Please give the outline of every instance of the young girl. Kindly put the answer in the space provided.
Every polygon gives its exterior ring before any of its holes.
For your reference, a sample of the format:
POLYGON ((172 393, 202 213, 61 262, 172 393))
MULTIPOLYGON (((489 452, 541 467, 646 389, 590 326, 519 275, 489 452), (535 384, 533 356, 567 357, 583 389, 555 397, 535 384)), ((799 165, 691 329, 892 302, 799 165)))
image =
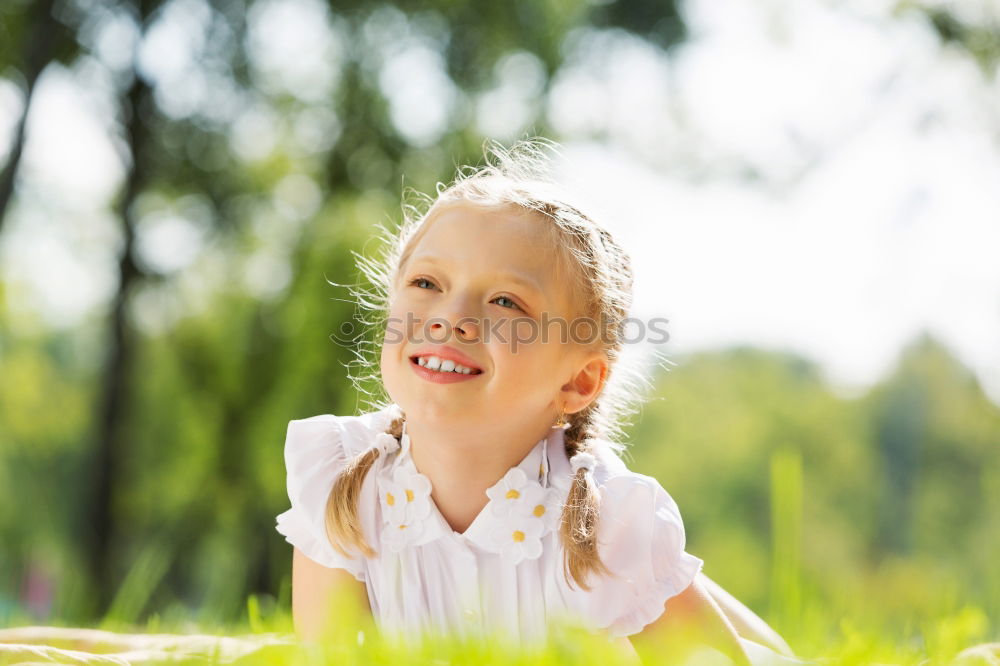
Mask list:
POLYGON ((654 478, 630 471, 620 459, 622 417, 636 392, 619 360, 633 287, 629 258, 609 233, 568 200, 547 177, 540 142, 524 141, 507 150, 493 145, 494 164, 460 174, 421 215, 407 217, 380 264, 362 259, 360 266, 377 289, 359 300, 373 304, 379 316, 380 378, 388 397, 358 416, 321 415, 289 422, 285 451, 291 509, 277 516, 277 529, 293 546, 293 612, 297 631, 305 638, 319 638, 329 593, 347 586, 364 595, 380 629, 415 636, 428 629, 469 635, 495 631, 525 643, 544 637, 548 622, 562 617, 577 620, 627 647, 650 636, 694 635, 739 663, 779 662, 792 652, 766 624, 700 573, 704 561, 685 551, 685 532, 677 504, 654 478))

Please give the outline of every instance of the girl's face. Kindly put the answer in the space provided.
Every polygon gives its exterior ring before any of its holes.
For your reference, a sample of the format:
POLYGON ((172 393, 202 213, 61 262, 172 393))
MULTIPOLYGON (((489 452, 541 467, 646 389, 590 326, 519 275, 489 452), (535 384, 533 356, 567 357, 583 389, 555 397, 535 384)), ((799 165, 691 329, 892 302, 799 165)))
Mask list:
POLYGON ((413 419, 455 429, 472 428, 487 423, 504 429, 505 422, 527 421, 541 427, 554 421, 565 402, 560 393, 576 373, 584 346, 567 341, 573 311, 567 279, 558 272, 552 241, 541 221, 525 212, 486 208, 462 202, 438 209, 418 236, 400 270, 391 294, 389 320, 381 356, 382 379, 391 398, 413 419), (471 374, 441 373, 419 366, 417 356, 446 358, 450 356, 472 370, 471 374), (547 336, 543 336, 543 321, 549 324, 547 336))

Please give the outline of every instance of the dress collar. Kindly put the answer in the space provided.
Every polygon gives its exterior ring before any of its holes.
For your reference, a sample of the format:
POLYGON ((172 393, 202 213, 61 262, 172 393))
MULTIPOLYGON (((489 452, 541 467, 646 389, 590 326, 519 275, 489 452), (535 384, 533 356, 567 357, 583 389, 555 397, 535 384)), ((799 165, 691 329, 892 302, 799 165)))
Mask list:
POLYGON ((564 451, 563 429, 554 428, 532 448, 524 458, 486 491, 489 501, 463 534, 455 532, 439 512, 430 495, 432 489, 429 479, 418 472, 412 459, 409 436, 404 421, 399 448, 379 471, 378 480, 382 520, 383 546, 396 553, 410 546, 419 546, 441 538, 471 543, 488 552, 499 553, 505 561, 515 564, 524 559, 536 559, 541 553, 541 539, 551 531, 557 530, 568 485, 561 477, 569 472, 569 464, 564 451))

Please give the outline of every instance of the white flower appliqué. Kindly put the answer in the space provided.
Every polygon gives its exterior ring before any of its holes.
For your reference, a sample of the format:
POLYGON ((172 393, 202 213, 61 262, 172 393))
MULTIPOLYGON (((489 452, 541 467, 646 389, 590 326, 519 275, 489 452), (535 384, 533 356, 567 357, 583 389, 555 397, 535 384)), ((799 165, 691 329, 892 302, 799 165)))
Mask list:
POLYGON ((505 561, 514 565, 525 559, 535 559, 541 555, 542 549, 541 538, 548 532, 558 528, 561 516, 560 492, 554 488, 545 488, 536 480, 529 480, 521 468, 512 468, 499 482, 486 491, 490 501, 489 509, 499 524, 490 531, 491 539, 505 561))
POLYGON ((394 524, 392 523, 386 523, 383 529, 382 536, 383 543, 393 552, 399 552, 409 544, 417 540, 423 534, 424 528, 423 521, 418 519, 407 523, 394 524))
POLYGON ((541 486, 536 483, 529 484, 527 476, 521 468, 515 467, 509 470, 499 482, 487 489, 486 493, 490 500, 490 510, 497 516, 509 516, 517 512, 525 502, 525 493, 533 494, 537 500, 536 491, 542 491, 541 486))
POLYGON ((534 493, 531 495, 538 495, 538 500, 533 499, 526 501, 525 506, 532 516, 539 518, 542 522, 547 530, 558 530, 561 520, 562 505, 560 501, 561 494, 557 489, 550 487, 545 489, 539 488, 542 493, 534 493))
POLYGON ((423 531, 423 522, 432 512, 430 500, 431 486, 429 479, 420 473, 410 471, 402 467, 398 467, 394 470, 392 479, 382 479, 380 483, 380 502, 387 522, 383 529, 383 540, 392 550, 397 551, 407 544, 419 538, 423 531))
POLYGON ((525 559, 532 560, 538 558, 542 552, 541 538, 545 531, 545 525, 540 519, 531 515, 513 515, 499 520, 500 524, 492 530, 491 536, 504 561, 515 565, 525 559))

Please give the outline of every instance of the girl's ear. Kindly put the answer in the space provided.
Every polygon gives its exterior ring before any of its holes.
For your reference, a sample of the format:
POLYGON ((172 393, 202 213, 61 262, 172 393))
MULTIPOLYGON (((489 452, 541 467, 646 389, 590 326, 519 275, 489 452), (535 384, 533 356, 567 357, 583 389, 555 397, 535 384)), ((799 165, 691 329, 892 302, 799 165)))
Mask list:
POLYGON ((598 396, 604 385, 608 376, 609 366, 606 355, 602 352, 591 352, 577 365, 571 380, 561 387, 561 399, 565 413, 575 413, 585 408, 598 396))

